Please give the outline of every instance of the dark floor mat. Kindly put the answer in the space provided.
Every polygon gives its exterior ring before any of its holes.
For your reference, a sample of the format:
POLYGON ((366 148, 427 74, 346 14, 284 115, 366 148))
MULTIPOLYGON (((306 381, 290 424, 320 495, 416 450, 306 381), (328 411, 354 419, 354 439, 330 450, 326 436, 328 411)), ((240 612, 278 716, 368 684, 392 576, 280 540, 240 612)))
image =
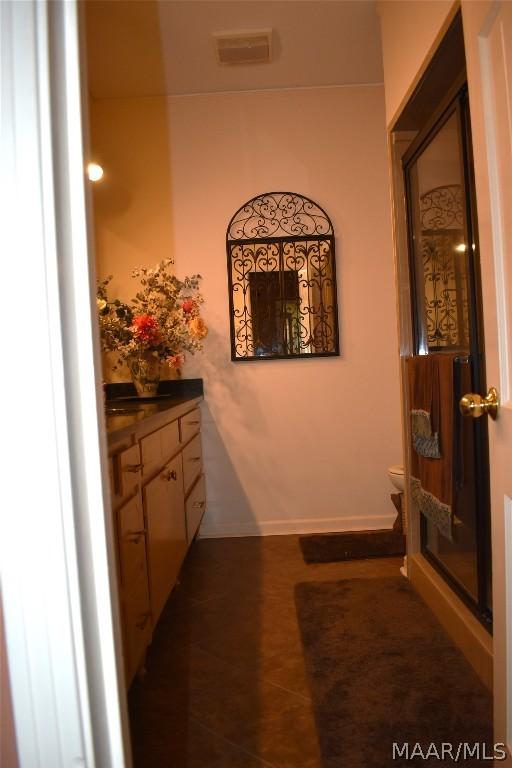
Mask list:
POLYGON ((300 545, 304 559, 306 563, 324 563, 378 557, 405 555, 405 538, 402 532, 393 530, 376 530, 374 531, 361 531, 303 536, 299 538, 300 545))
MULTIPOLYGON (((487 744, 487 755, 491 754, 492 734, 492 697, 427 607, 405 579, 398 577, 381 579, 352 579, 334 582, 298 583, 295 592, 296 604, 324 768, 379 768, 417 764, 453 765, 454 761, 445 752, 445 759, 436 759, 433 752, 427 762, 417 753, 410 759, 416 744, 420 744, 424 755, 432 743, 441 751, 443 742, 453 745, 454 754, 460 744, 487 744), (408 744, 409 760, 405 751, 393 758, 393 742, 401 746, 408 744)), ((480 758, 458 759, 465 768, 483 765, 481 745, 480 758)))

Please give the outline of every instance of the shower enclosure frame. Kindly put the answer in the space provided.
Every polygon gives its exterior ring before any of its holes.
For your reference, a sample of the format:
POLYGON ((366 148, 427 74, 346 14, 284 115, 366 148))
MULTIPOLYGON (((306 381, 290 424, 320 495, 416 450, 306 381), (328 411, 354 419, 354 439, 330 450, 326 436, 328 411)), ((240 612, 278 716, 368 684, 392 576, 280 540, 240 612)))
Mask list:
MULTIPOLYGON (((456 116, 461 139, 460 158, 463 180, 464 225, 468 246, 467 253, 469 350, 468 361, 471 371, 472 391, 485 391, 483 312, 480 283, 479 251, 475 187, 472 168, 471 126, 465 70, 447 92, 445 97, 428 122, 418 133, 404 153, 402 159, 406 205, 408 259, 409 257, 410 305, 412 333, 412 354, 425 354, 425 340, 422 333, 423 319, 420 315, 422 308, 417 298, 420 293, 415 259, 410 171, 415 162, 452 116, 456 116)), ((492 615, 490 595, 490 575, 491 565, 488 436, 486 419, 473 422, 475 454, 474 460, 475 474, 475 527, 477 583, 477 600, 473 598, 444 563, 428 547, 428 532, 426 519, 420 515, 420 551, 488 630, 492 633, 492 615)))

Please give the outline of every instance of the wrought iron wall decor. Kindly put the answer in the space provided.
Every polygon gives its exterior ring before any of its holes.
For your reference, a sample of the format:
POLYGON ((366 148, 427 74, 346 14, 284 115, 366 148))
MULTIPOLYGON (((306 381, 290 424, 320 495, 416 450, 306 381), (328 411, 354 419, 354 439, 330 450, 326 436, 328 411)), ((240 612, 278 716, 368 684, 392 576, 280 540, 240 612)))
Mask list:
POLYGON ((469 340, 468 300, 465 257, 463 191, 460 185, 449 185, 435 188, 423 194, 420 198, 420 213, 422 257, 425 293, 425 313, 428 347, 433 350, 466 347, 469 340))
POLYGON ((310 199, 296 193, 273 192, 260 195, 245 203, 233 216, 227 229, 227 251, 230 300, 230 322, 232 357, 233 361, 339 355, 334 233, 331 221, 323 209, 310 199))

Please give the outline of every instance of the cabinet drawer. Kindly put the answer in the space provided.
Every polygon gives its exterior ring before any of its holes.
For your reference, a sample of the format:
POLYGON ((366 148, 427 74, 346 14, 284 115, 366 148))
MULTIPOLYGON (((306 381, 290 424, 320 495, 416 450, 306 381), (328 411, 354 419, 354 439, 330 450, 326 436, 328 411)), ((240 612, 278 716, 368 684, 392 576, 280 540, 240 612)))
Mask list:
POLYGON ((140 486, 142 465, 141 464, 140 452, 138 444, 122 452, 117 455, 118 479, 118 491, 121 498, 124 498, 134 493, 138 486, 140 486))
POLYGON ((181 441, 184 443, 188 441, 194 434, 200 431, 201 423, 201 413, 199 408, 196 408, 180 419, 180 427, 181 441))
POLYGON ((124 592, 124 640, 126 656, 126 676, 127 687, 130 685, 137 670, 143 659, 145 651, 151 639, 152 627, 148 587, 147 581, 140 579, 131 591, 124 592))
POLYGON ((121 580, 124 587, 128 586, 139 579, 147 580, 146 545, 143 510, 140 492, 118 510, 118 533, 121 580))
POLYGON ((200 474, 202 466, 202 453, 201 438, 199 434, 183 449, 183 463, 184 483, 185 493, 190 488, 197 476, 200 474))
POLYGON ((141 450, 144 476, 149 476, 161 467, 164 462, 174 453, 178 450, 180 445, 179 428, 177 420, 166 425, 160 429, 152 433, 141 440, 141 450))
POLYGON ((201 475, 190 493, 186 502, 187 539, 187 543, 190 545, 198 529, 205 511, 205 482, 204 475, 201 475))

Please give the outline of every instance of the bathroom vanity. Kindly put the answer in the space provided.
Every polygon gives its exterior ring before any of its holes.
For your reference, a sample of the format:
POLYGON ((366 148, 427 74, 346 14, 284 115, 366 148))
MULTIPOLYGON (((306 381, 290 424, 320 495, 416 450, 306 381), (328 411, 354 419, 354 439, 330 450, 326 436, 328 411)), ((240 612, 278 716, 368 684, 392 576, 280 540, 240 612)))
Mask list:
POLYGON ((147 402, 135 399, 108 401, 107 408, 108 458, 111 492, 125 664, 126 686, 130 686, 137 671, 143 666, 146 651, 164 606, 177 580, 182 563, 199 528, 205 507, 205 486, 202 465, 200 394, 167 395, 147 402))

